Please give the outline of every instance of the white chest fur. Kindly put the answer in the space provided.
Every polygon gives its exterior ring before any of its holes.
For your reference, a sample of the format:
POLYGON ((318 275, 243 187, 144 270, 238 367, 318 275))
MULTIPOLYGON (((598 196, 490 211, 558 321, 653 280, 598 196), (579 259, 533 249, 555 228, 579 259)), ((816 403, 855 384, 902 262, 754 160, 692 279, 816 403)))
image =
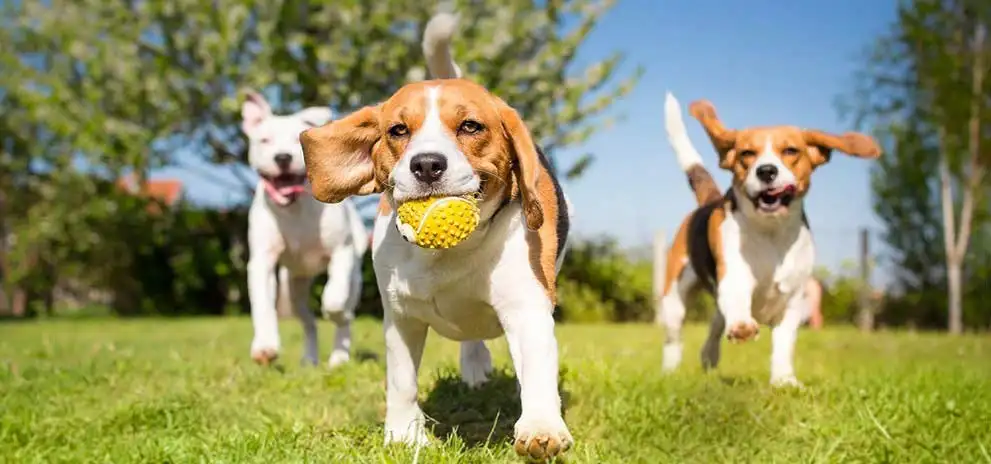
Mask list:
POLYGON ((811 232, 801 221, 800 217, 790 218, 783 223, 771 226, 750 222, 740 211, 728 216, 721 226, 724 260, 734 279, 749 280, 741 283, 751 285, 753 289, 751 307, 753 317, 760 323, 773 324, 780 320, 790 300, 801 291, 812 272, 815 255, 811 232))
POLYGON ((293 275, 316 275, 326 271, 331 252, 350 236, 349 224, 346 211, 343 204, 325 204, 317 201, 308 195, 303 195, 293 204, 286 206, 278 206, 271 204, 260 189, 249 214, 249 233, 263 238, 255 243, 264 243, 263 247, 275 247, 280 249, 278 261, 292 271, 293 275))
POLYGON ((405 317, 412 317, 427 323, 444 337, 456 340, 471 340, 490 339, 502 335, 502 329, 496 309, 505 292, 533 293, 536 300, 546 299, 529 263, 524 228, 518 204, 511 204, 495 218, 473 233, 468 240, 448 250, 432 250, 420 248, 403 240, 394 224, 394 215, 378 216, 375 225, 372 250, 375 270, 381 294, 388 310, 405 317))

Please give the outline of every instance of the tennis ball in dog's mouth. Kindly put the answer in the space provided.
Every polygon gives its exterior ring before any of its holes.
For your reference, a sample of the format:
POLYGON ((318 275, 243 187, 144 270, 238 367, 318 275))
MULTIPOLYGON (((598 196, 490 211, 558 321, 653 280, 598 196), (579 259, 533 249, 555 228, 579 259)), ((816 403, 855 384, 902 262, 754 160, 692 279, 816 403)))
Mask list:
POLYGON ((396 225, 401 235, 408 241, 424 248, 443 249, 451 248, 468 238, 478 225, 479 219, 479 209, 475 195, 436 197, 406 201, 397 208, 396 225))

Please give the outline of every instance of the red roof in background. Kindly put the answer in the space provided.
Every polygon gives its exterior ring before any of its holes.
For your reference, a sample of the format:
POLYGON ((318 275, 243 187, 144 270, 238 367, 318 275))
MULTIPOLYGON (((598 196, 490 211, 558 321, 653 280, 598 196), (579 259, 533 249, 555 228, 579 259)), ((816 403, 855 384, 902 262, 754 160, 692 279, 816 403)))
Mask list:
POLYGON ((181 197, 183 185, 182 180, 174 179, 147 180, 139 192, 135 184, 134 174, 118 179, 117 185, 126 191, 148 197, 156 198, 168 206, 174 205, 181 197))

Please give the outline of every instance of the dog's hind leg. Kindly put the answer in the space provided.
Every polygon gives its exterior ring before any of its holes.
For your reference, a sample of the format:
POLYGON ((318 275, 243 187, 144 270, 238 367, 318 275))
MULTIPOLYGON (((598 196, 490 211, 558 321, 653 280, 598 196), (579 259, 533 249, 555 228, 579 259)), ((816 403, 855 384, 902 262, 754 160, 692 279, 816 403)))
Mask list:
POLYGON ((319 353, 316 318, 309 305, 309 298, 312 279, 308 277, 304 277, 292 276, 288 281, 288 297, 295 311, 301 322, 303 329, 305 338, 304 353, 302 359, 302 364, 314 366, 319 363, 319 353))
POLYGON ((676 280, 668 284, 667 292, 661 300, 662 317, 666 330, 666 336, 663 353, 662 369, 667 372, 673 371, 681 364, 683 350, 682 329, 686 313, 685 302, 697 280, 696 276, 691 266, 684 265, 680 272, 674 274, 676 280))
POLYGON ((333 321, 336 327, 333 350, 327 362, 331 368, 350 361, 351 338, 351 325, 360 296, 361 284, 361 264, 351 244, 338 247, 333 251, 328 271, 328 280, 322 295, 322 311, 325 317, 333 321))
POLYGON ((717 310, 714 314, 710 326, 708 337, 701 351, 701 361, 704 370, 709 370, 717 367, 720 359, 721 342, 726 326, 725 318, 721 312, 717 310))
POLYGON ((483 341, 479 340, 477 341, 467 341, 461 342, 460 351, 460 368, 462 380, 470 387, 474 388, 484 383, 488 380, 488 376, 492 371, 492 363, 490 353, 483 341))

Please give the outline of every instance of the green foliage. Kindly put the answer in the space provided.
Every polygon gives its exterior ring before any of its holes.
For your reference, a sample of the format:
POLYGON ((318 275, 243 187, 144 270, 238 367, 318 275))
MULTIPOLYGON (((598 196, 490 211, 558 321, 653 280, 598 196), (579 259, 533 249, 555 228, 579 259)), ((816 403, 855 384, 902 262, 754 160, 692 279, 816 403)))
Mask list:
POLYGON ((987 156, 991 133, 979 129, 991 121, 986 102, 991 93, 991 79, 979 77, 991 70, 991 42, 974 32, 991 24, 991 3, 970 1, 914 0, 898 4, 898 16, 889 33, 877 40, 858 77, 857 87, 848 98, 848 108, 858 123, 871 125, 887 150, 884 156, 876 163, 871 177, 875 211, 885 227, 883 238, 888 248, 896 285, 883 313, 888 322, 933 327, 947 326, 949 262, 958 255, 963 267, 963 317, 974 327, 988 327, 991 309, 981 309, 978 302, 991 297, 991 289, 976 278, 987 273, 986 245, 979 244, 991 220, 991 176, 985 175, 991 160, 987 156), (944 187, 954 216, 944 216, 941 203, 944 187), (971 227, 974 232, 970 244, 960 239, 963 227, 971 227), (947 177, 941 178, 941 161, 945 161, 947 177), (951 224, 953 234, 947 237, 947 223, 951 224), (974 213, 970 220, 966 208, 974 213))
POLYGON ((646 321, 653 320, 652 265, 649 260, 638 260, 624 254, 615 241, 607 238, 588 240, 575 240, 567 252, 558 280, 559 306, 557 315, 562 320, 576 322, 614 321, 619 322, 646 321))
POLYGON ((828 323, 853 324, 859 309, 860 294, 864 287, 864 282, 859 276, 859 269, 855 262, 846 261, 841 264, 841 268, 835 273, 831 273, 828 269, 821 267, 815 269, 814 276, 823 286, 823 292, 820 307, 824 321, 828 323))
MULTIPOLYGON (((246 163, 246 146, 238 125, 242 89, 263 89, 279 113, 325 104, 342 113, 383 100, 405 82, 426 78, 420 42, 424 24, 435 11, 430 3, 405 0, 360 1, 244 0, 141 2, 51 0, 0 3, 0 199, 0 238, 15 234, 19 242, 10 253, 0 244, 0 271, 6 285, 43 290, 52 286, 52 265, 97 286, 130 295, 131 313, 148 313, 171 302, 191 311, 190 299, 178 295, 201 295, 212 313, 229 304, 215 294, 199 294, 197 290, 213 286, 233 290, 243 281, 236 264, 226 263, 233 238, 244 233, 242 223, 185 211, 170 219, 145 217, 132 199, 118 197, 98 184, 132 170, 140 183, 151 169, 169 166, 196 170, 194 160, 240 167, 246 163), (220 235, 219 242, 205 239, 206 232, 220 235)), ((614 53, 599 61, 575 61, 581 45, 614 0, 460 0, 450 4, 462 18, 453 53, 468 77, 482 83, 519 110, 554 164, 557 149, 577 145, 611 122, 610 104, 631 91, 642 71, 619 72, 623 54, 614 53)), ((591 153, 560 169, 570 178, 579 176, 593 161, 591 153)), ((253 179, 241 178, 225 187, 246 192, 253 190, 253 179)))

